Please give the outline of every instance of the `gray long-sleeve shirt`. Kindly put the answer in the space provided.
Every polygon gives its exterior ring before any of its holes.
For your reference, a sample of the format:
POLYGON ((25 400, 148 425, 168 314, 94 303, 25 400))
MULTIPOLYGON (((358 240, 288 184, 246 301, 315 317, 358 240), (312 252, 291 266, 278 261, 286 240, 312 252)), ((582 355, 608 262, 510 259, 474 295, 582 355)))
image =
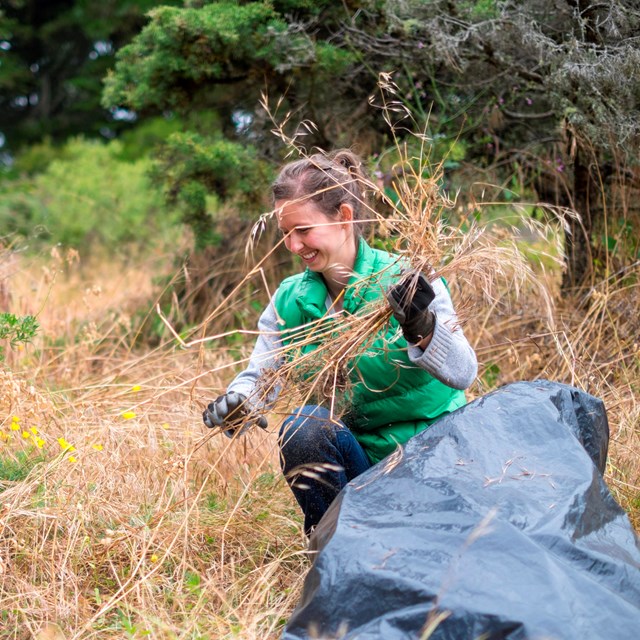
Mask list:
MULTIPOLYGON (((471 385, 477 374, 477 359, 473 349, 465 337, 454 310, 451 298, 442 280, 439 278, 431 283, 436 295, 429 308, 436 316, 435 327, 431 341, 424 350, 417 346, 409 344, 408 354, 411 361, 448 386, 457 389, 466 389, 471 385)), ((275 295, 260 317, 258 324, 259 334, 246 369, 236 376, 227 389, 243 394, 256 406, 263 404, 259 382, 261 374, 265 369, 277 369, 283 362, 282 345, 274 302, 275 295)))

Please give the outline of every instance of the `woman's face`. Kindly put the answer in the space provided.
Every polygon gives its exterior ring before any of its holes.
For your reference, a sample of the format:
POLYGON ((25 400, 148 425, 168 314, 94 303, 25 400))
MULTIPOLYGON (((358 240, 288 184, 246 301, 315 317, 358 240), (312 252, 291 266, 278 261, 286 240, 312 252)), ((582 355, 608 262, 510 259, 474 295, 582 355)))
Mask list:
POLYGON ((313 271, 321 273, 335 279, 342 273, 351 272, 355 262, 356 246, 352 222, 353 212, 351 206, 343 204, 338 215, 333 218, 327 216, 310 200, 288 203, 284 201, 275 202, 279 228, 285 237, 284 241, 288 250, 299 256, 304 264, 313 271))

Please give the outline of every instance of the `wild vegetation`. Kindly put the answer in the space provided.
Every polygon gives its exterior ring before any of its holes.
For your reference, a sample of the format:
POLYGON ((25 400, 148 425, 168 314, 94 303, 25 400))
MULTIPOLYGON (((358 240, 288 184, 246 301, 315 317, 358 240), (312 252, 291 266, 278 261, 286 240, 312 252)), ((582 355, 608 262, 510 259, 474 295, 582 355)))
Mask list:
MULTIPOLYGON (((284 405, 277 405, 269 415, 271 430, 254 432, 236 441, 202 429, 201 407, 222 388, 249 352, 251 337, 232 327, 253 328, 257 313, 251 304, 259 290, 273 285, 245 263, 245 245, 251 236, 240 236, 211 267, 219 291, 206 321, 181 336, 170 333, 171 323, 156 305, 163 292, 149 273, 190 280, 188 264, 174 274, 166 254, 149 255, 144 262, 77 259, 75 252, 30 257, 5 250, 2 257, 4 294, 17 314, 37 314, 41 327, 32 345, 8 348, 2 387, 1 467, 2 489, 0 607, 5 637, 90 637, 94 634, 111 637, 275 638, 297 599, 309 562, 300 514, 279 474, 275 430, 284 405), (163 334, 156 347, 141 346, 138 334, 157 317, 156 330, 163 334)), ((516 206, 469 211, 439 197, 439 185, 419 172, 406 175, 398 192, 404 207, 378 224, 378 235, 393 244, 402 244, 443 267, 482 365, 478 379, 468 396, 476 397, 512 380, 549 378, 575 384, 605 399, 613 433, 607 479, 613 492, 638 524, 638 439, 640 355, 637 339, 638 274, 628 270, 589 292, 586 300, 561 298, 560 224, 532 224, 528 208, 516 206), (427 198, 431 216, 415 217, 427 198)), ((354 343, 347 334, 323 360, 338 367, 340 346, 354 343)))
MULTIPOLYGON (((267 186, 279 161, 313 150, 353 144, 367 158, 373 242, 405 253, 414 266, 433 265, 445 276, 481 366, 470 400, 511 381, 547 378, 573 384, 605 400, 612 432, 606 482, 637 528, 640 524, 640 363, 638 189, 637 11, 622 2, 467 2, 184 2, 110 0, 88 19, 89 2, 53 2, 34 18, 35 1, 8 2, 0 35, 0 50, 9 54, 0 68, 5 151, 0 191, 0 638, 277 638, 298 597, 310 561, 299 510, 279 473, 276 438, 280 416, 301 397, 320 389, 331 402, 344 360, 360 348, 360 337, 385 320, 389 310, 378 307, 329 343, 314 388, 298 386, 269 411, 269 427, 233 441, 201 425, 201 410, 242 366, 250 351, 257 317, 280 277, 299 268, 281 246, 271 216, 267 186), (101 99, 94 66, 111 67, 101 99)), ((294 372, 284 369, 277 381, 287 383, 294 372)))

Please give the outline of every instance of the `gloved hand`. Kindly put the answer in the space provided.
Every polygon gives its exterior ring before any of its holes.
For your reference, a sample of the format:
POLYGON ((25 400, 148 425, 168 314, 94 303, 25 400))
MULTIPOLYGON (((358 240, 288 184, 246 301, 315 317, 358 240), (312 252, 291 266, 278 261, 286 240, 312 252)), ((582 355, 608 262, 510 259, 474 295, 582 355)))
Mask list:
POLYGON ((225 435, 232 437, 240 426, 242 432, 253 424, 257 424, 260 428, 267 429, 267 421, 265 417, 261 415, 254 414, 250 406, 248 405, 246 396, 235 392, 230 392, 216 398, 213 402, 209 404, 203 413, 203 421, 206 426, 212 428, 218 426, 223 427, 225 435))
POLYGON ((433 332, 435 325, 435 315, 427 308, 435 298, 435 293, 424 274, 417 271, 411 271, 402 278, 399 282, 388 289, 386 294, 388 302, 392 309, 393 315, 401 326, 405 339, 409 342, 416 344, 433 332))

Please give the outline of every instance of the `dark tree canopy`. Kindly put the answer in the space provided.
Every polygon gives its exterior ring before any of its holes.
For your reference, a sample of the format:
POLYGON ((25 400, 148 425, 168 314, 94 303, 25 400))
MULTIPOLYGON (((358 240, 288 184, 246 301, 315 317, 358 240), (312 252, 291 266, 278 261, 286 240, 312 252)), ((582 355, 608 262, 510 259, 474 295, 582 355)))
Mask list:
POLYGON ((640 3, 618 1, 602 3, 579 0, 537 0, 526 2, 484 0, 475 2, 439 0, 416 2, 369 0, 363 20, 349 26, 351 41, 375 69, 385 65, 398 70, 411 102, 432 102, 435 123, 457 124, 468 147, 470 161, 517 167, 543 199, 577 210, 582 220, 570 219, 566 241, 568 257, 565 288, 571 288, 592 280, 595 255, 594 238, 601 233, 604 212, 629 211, 630 194, 639 187, 633 180, 633 170, 640 158, 640 3), (608 184, 611 177, 618 185, 608 184))
POLYGON ((99 106, 103 76, 113 63, 115 52, 139 32, 146 20, 145 13, 158 4, 158 0, 5 0, 0 11, 0 128, 11 150, 16 150, 22 144, 38 141, 47 136, 59 141, 77 133, 108 136, 115 135, 123 123, 111 112, 99 106))

